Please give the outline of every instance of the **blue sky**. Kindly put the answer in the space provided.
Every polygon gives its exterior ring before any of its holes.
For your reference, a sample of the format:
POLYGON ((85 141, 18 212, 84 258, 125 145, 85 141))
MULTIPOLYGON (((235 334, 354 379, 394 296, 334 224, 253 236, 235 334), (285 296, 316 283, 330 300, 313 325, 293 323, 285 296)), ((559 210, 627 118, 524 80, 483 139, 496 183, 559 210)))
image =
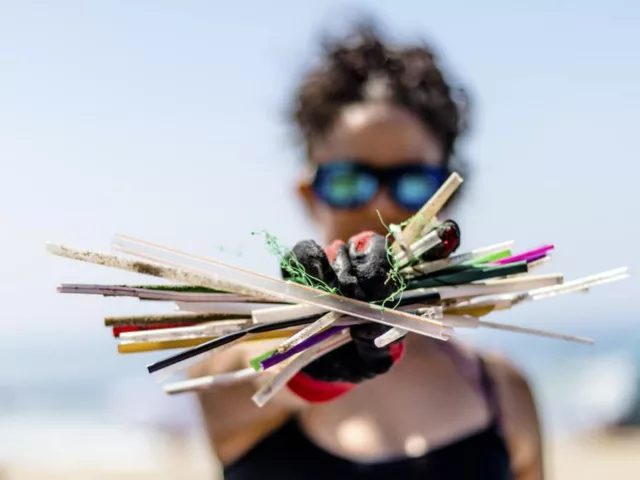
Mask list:
MULTIPOLYGON (((48 256, 43 247, 47 240, 107 251, 113 233, 125 233, 276 275, 275 261, 250 232, 266 228, 289 243, 315 234, 295 202, 292 185, 299 162, 284 121, 284 102, 301 69, 312 60, 318 32, 340 25, 358 7, 378 17, 397 39, 432 39, 452 75, 470 88, 474 103, 473 129, 463 148, 475 171, 467 204, 456 217, 462 224, 466 249, 513 238, 522 249, 553 241, 558 247, 549 272, 563 272, 570 278, 624 265, 636 270, 638 183, 637 120, 640 110, 639 7, 620 0, 604 2, 499 1, 461 2, 373 1, 359 4, 327 1, 214 2, 124 1, 0 2, 0 206, 3 316, 6 329, 17 334, 40 332, 42 341, 55 327, 99 336, 102 315, 143 311, 137 302, 56 295, 58 282, 140 282, 139 277, 48 256), (243 251, 241 256, 221 250, 221 246, 243 251), (251 173, 256 168, 267 168, 267 174, 251 173)), ((602 287, 587 296, 573 296, 528 306, 504 317, 525 323, 566 322, 563 329, 580 334, 579 321, 635 319, 637 282, 633 277, 620 284, 602 287)))

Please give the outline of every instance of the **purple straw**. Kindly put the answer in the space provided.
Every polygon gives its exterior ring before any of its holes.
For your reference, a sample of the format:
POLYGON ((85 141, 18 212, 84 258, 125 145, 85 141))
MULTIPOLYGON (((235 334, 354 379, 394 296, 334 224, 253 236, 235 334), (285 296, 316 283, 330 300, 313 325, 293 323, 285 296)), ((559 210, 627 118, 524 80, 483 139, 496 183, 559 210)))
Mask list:
POLYGON ((261 361, 260 363, 263 369, 267 369, 314 345, 332 336, 347 327, 344 326, 338 326, 329 328, 305 340, 283 353, 276 353, 266 359, 261 361))
POLYGON ((522 261, 526 261, 528 262, 540 259, 548 252, 554 248, 554 245, 547 245, 516 255, 499 260, 496 261, 495 264, 502 265, 522 261))
POLYGON ((542 259, 548 256, 547 255, 546 253, 541 253, 541 254, 534 256, 532 256, 526 259, 527 263, 531 263, 542 259))

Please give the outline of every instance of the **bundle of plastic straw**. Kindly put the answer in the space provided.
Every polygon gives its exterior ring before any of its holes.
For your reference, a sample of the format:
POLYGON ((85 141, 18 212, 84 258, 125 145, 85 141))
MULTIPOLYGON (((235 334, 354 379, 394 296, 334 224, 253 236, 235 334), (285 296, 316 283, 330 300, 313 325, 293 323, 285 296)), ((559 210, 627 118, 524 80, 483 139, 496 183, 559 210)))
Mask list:
POLYGON ((308 363, 350 341, 348 326, 363 322, 375 322, 391 327, 374 342, 381 348, 411 332, 444 341, 451 339, 459 329, 490 328, 575 342, 592 343, 591 339, 486 320, 489 314, 562 294, 587 291, 594 286, 627 278, 628 268, 620 268, 569 281, 561 274, 534 274, 537 268, 551 259, 553 245, 542 245, 529 251, 516 251, 512 240, 459 253, 460 228, 453 220, 439 220, 437 214, 462 182, 460 175, 453 174, 424 206, 403 225, 389 227, 394 239, 390 246, 391 271, 401 280, 402 288, 383 304, 358 301, 313 285, 293 283, 126 236, 116 235, 111 246, 118 254, 99 253, 48 243, 47 250, 54 255, 170 280, 170 285, 119 285, 61 284, 58 292, 115 297, 133 297, 176 304, 178 313, 107 317, 104 322, 118 342, 118 350, 121 354, 173 349, 179 351, 147 366, 149 373, 161 375, 164 379, 213 353, 242 343, 268 340, 277 344, 253 359, 241 371, 165 384, 165 392, 172 394, 207 388, 252 378, 266 372, 275 372, 252 398, 261 407, 308 363))

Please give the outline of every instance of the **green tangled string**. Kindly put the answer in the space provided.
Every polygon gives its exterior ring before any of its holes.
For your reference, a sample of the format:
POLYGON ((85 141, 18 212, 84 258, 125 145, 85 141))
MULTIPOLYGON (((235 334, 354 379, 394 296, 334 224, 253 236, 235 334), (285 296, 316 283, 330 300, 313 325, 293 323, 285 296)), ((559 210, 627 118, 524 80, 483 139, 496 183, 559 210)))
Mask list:
MULTIPOLYGON (((386 282, 392 281, 399 287, 380 303, 382 308, 384 309, 388 303, 396 301, 392 308, 393 309, 400 305, 401 295, 406 289, 407 285, 403 277, 400 273, 399 263, 395 259, 390 239, 393 235, 390 227, 386 225, 379 211, 377 211, 378 216, 381 223, 387 231, 385 237, 385 241, 387 245, 386 253, 388 262, 391 268, 388 274, 386 282)), ((409 223, 409 219, 399 225, 402 229, 409 223)))
MULTIPOLYGON (((270 252, 279 259, 281 268, 288 274, 293 282, 306 286, 322 290, 328 293, 342 295, 339 289, 332 287, 325 282, 308 273, 305 268, 294 255, 291 254, 291 250, 283 245, 275 236, 265 231, 252 232, 252 235, 264 235, 267 247, 270 252)), ((387 231, 385 236, 385 240, 388 245, 386 251, 387 260, 391 268, 387 276, 386 283, 392 281, 397 287, 389 296, 382 300, 371 302, 371 303, 380 305, 384 311, 388 304, 393 303, 392 309, 396 308, 399 304, 401 299, 401 294, 406 290, 407 285, 403 277, 400 273, 399 263, 395 259, 390 240, 393 234, 378 212, 379 219, 387 231)), ((409 221, 408 220, 398 225, 403 229, 409 221)))
POLYGON ((308 273, 302 264, 292 253, 290 249, 283 246, 279 240, 273 235, 265 231, 259 232, 252 232, 252 235, 264 235, 267 247, 270 252, 279 259, 281 268, 290 276, 292 282, 311 287, 333 294, 341 294, 339 289, 332 287, 322 280, 308 273))

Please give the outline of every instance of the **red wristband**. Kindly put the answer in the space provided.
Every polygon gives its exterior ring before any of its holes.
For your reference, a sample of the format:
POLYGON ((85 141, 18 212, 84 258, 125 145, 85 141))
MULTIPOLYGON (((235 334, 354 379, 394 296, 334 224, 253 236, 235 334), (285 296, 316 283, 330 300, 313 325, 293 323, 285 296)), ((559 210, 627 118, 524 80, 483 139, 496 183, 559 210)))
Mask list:
MULTIPOLYGON (((317 403, 330 401, 339 397, 347 393, 355 388, 356 384, 345 382, 327 382, 316 380, 303 372, 299 372, 287 384, 288 388, 299 397, 311 403, 317 403)), ((391 344, 389 350, 394 364, 400 360, 404 352, 404 343, 391 344)))
POLYGON ((298 372, 287 384, 288 388, 299 397, 309 402, 314 403, 324 402, 332 400, 352 390, 357 385, 346 382, 326 382, 315 379, 303 372, 298 372))
POLYGON ((404 353, 405 348, 404 347, 404 343, 394 343, 389 346, 389 352, 392 358, 394 364, 398 362, 402 357, 404 353))

